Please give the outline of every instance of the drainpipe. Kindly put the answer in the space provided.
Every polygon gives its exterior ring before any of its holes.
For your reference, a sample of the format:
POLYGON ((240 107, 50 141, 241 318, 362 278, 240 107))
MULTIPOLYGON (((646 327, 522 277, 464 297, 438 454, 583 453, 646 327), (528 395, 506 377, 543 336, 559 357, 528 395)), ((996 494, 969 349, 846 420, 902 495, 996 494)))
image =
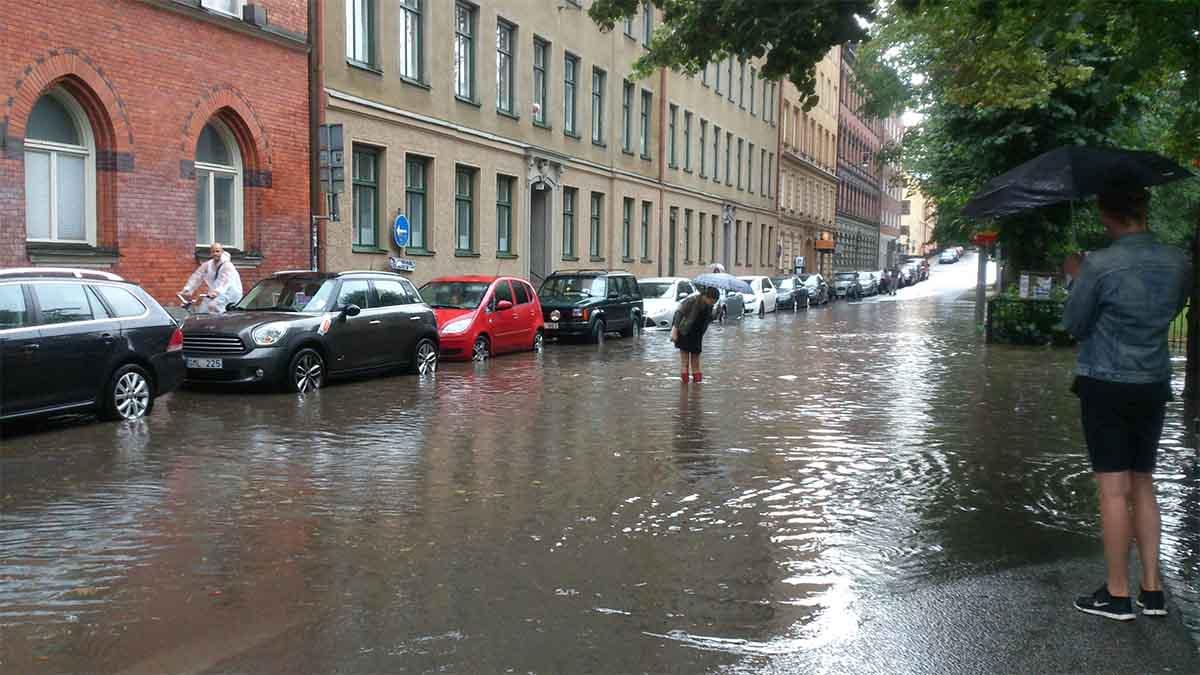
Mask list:
POLYGON ((663 276, 663 230, 667 226, 665 200, 665 167, 666 163, 665 152, 666 145, 665 134, 668 108, 667 73, 666 68, 660 68, 658 140, 658 157, 657 161, 658 167, 657 176, 659 197, 658 201, 659 221, 660 225, 658 229, 658 252, 656 264, 657 276, 663 276))
POLYGON ((310 230, 315 228, 317 237, 316 242, 310 241, 311 253, 318 261, 317 269, 326 269, 324 245, 327 217, 325 200, 320 183, 318 129, 325 119, 324 66, 324 0, 311 0, 308 4, 308 61, 309 99, 308 103, 310 156, 310 230))
MULTIPOLYGON (((775 110, 774 114, 776 133, 777 146, 775 155, 776 159, 774 167, 770 168, 770 174, 767 178, 768 182, 768 193, 773 195, 773 205, 780 230, 780 242, 782 238, 784 221, 785 217, 780 207, 779 182, 776 177, 781 170, 783 157, 783 144, 782 131, 783 125, 779 123, 782 113, 782 104, 785 94, 785 80, 780 79, 778 83, 779 94, 776 101, 774 101, 775 110)), ((794 270, 794 260, 788 262, 788 268, 794 270)), ((793 238, 793 233, 789 232, 788 236, 793 238)), ((794 254, 794 249, 789 247, 791 253, 794 254)), ((807 250, 803 249, 805 253, 807 256, 807 250)), ((803 246, 803 235, 801 241, 803 246)), ((778 255, 776 259, 778 265, 778 255)))

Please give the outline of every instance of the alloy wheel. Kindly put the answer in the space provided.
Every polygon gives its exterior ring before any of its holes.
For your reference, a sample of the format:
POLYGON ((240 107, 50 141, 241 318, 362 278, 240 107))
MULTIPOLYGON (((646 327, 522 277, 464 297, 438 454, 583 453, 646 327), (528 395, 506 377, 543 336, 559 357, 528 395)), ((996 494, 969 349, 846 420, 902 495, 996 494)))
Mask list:
POLYGON ((323 377, 323 365, 319 356, 311 352, 304 354, 296 361, 292 376, 295 390, 300 393, 307 393, 317 389, 321 386, 323 377))
POLYGON ((149 406, 150 396, 150 387, 145 377, 140 372, 130 371, 120 377, 115 386, 113 399, 117 411, 121 418, 129 420, 140 418, 145 414, 149 406))
POLYGON ((535 333, 532 350, 536 353, 540 353, 544 351, 545 339, 544 335, 540 330, 536 333, 535 333))
POLYGON ((487 360, 490 356, 490 350, 488 342, 486 338, 481 336, 476 339, 473 347, 472 356, 472 360, 476 362, 482 362, 487 360))
POLYGON ((417 369, 419 375, 427 376, 436 374, 438 363, 438 350, 432 343, 426 340, 419 345, 416 355, 417 369))

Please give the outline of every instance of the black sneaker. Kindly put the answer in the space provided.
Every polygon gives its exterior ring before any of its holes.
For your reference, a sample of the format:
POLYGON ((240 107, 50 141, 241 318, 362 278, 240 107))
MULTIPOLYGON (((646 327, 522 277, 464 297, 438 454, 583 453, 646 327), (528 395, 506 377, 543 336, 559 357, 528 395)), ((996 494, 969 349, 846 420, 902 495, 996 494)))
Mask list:
POLYGON ((1120 621, 1128 621, 1136 618, 1136 614, 1133 609, 1131 598, 1127 597, 1115 597, 1109 594, 1106 584, 1091 595, 1077 598, 1074 605, 1079 611, 1120 621))
POLYGON ((1137 605, 1142 608, 1142 614, 1149 616, 1157 616, 1161 617, 1167 615, 1167 611, 1165 603, 1165 595, 1162 590, 1156 591, 1147 591, 1143 589, 1140 592, 1137 601, 1137 605))

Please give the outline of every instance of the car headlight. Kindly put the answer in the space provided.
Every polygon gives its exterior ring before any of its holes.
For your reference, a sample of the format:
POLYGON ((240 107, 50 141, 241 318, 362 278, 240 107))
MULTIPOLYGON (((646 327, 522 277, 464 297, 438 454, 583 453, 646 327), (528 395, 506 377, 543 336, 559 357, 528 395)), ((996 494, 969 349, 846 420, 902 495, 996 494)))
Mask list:
POLYGON ((441 333, 453 335, 463 333, 467 331, 471 325, 473 317, 464 317, 452 321, 441 329, 441 333))
POLYGON ((258 326, 252 332, 252 340, 257 346, 264 347, 274 346, 280 342, 287 331, 289 327, 288 322, 273 322, 258 326))

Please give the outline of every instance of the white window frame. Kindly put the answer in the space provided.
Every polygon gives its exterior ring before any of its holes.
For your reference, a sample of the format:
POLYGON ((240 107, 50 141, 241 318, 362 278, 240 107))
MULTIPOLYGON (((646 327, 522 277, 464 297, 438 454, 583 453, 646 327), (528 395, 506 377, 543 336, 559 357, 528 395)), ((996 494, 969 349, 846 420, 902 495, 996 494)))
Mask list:
POLYGON ((206 122, 213 127, 229 152, 234 163, 230 166, 195 161, 196 181, 207 180, 208 206, 207 241, 196 241, 196 248, 208 248, 215 240, 215 175, 233 177, 233 201, 232 218, 233 242, 220 242, 223 246, 243 250, 244 228, 243 218, 244 208, 243 185, 244 169, 240 147, 232 133, 224 123, 214 118, 206 122))
MULTIPOLYGON (((26 157, 24 161, 27 167, 29 154, 44 154, 49 156, 50 162, 49 207, 50 238, 34 238, 28 236, 28 224, 26 228, 26 240, 31 242, 80 243, 84 242, 96 246, 96 184, 95 141, 90 122, 82 108, 72 96, 60 88, 55 88, 43 94, 53 98, 65 108, 75 124, 83 145, 72 145, 26 138, 23 144, 26 157), (58 184, 57 167, 60 154, 84 158, 84 240, 58 238, 58 184)), ((28 194, 26 194, 26 217, 28 217, 28 194)))
POLYGON ((240 19, 242 18, 242 11, 244 4, 244 0, 230 0, 236 5, 237 9, 232 12, 217 6, 227 4, 227 0, 201 0, 200 5, 204 8, 227 16, 231 16, 240 19))

